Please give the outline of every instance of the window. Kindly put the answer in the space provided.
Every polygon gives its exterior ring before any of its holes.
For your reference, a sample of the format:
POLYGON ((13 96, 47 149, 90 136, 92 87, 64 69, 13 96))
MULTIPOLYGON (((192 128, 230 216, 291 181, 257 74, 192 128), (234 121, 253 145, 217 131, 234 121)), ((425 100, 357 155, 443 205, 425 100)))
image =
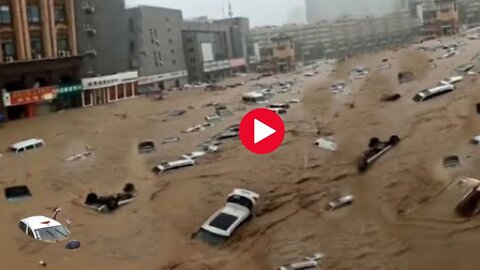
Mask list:
POLYGON ((196 62, 196 58, 195 57, 191 57, 190 60, 191 62, 195 63, 196 62))
POLYGON ((68 36, 65 34, 61 34, 57 36, 57 45, 58 51, 68 51, 69 49, 68 36))
POLYGON ((28 229, 28 234, 30 237, 35 238, 33 231, 29 228, 28 229))
POLYGON ((66 17, 65 6, 63 5, 55 5, 54 9, 55 21, 56 22, 64 22, 66 21, 66 17))
POLYGON ((155 38, 158 38, 158 33, 156 27, 154 30, 154 34, 155 38))
POLYGON ((25 223, 21 222, 19 223, 19 227, 25 234, 27 227, 27 225, 25 223))
POLYGON ((30 41, 31 47, 32 56, 34 56, 34 57, 39 54, 42 54, 43 52, 42 40, 41 36, 32 36, 30 41))
POLYGON ((176 52, 174 51, 176 50, 172 49, 169 51, 173 54, 176 52))
POLYGON ((188 52, 193 53, 194 52, 194 48, 190 48, 189 47, 188 52))
POLYGON ((12 21, 10 9, 10 6, 8 5, 2 4, 4 5, 0 5, 0 24, 10 24, 12 21))
POLYGON ((153 38, 154 40, 153 33, 153 29, 151 28, 149 29, 150 35, 151 40, 152 38, 152 44, 153 42, 153 38))
POLYGON ((131 17, 129 20, 129 28, 132 33, 135 29, 134 25, 134 21, 131 17))
POLYGON ((33 150, 35 148, 34 145, 28 145, 26 148, 26 150, 33 150))
POLYGON ((169 18, 167 17, 165 18, 166 22, 169 22, 169 18))
POLYGON ((172 31, 169 27, 167 30, 170 34, 172 31))
POLYGON ((172 44, 173 40, 171 39, 168 40, 169 44, 172 44))
POLYGON ((161 52, 159 51, 157 52, 158 56, 158 60, 161 61, 162 61, 162 59, 161 52))
POLYGON ((34 23, 32 24, 40 23, 41 17, 40 13, 40 9, 38 5, 28 5, 27 8, 27 18, 29 23, 34 23))
POLYGON ((15 45, 13 40, 4 40, 6 41, 2 41, 1 45, 4 57, 14 57, 15 55, 15 45))
POLYGON ((172 60, 172 64, 175 65, 176 65, 176 60, 172 60))
POLYGON ((129 49, 131 53, 132 51, 132 54, 135 50, 135 43, 132 39, 129 43, 129 49))

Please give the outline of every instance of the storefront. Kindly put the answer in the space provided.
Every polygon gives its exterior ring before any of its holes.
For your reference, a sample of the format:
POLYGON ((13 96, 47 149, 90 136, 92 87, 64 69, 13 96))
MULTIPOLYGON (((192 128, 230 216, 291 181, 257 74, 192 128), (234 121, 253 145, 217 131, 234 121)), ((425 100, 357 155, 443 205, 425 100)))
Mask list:
POLYGON ((62 84, 57 87, 57 98, 55 102, 56 110, 61 110, 71 108, 82 107, 82 85, 79 83, 71 83, 69 84, 62 84))
POLYGON ((187 70, 181 70, 179 71, 174 71, 174 72, 145 76, 139 78, 138 83, 140 89, 138 90, 142 93, 154 92, 169 89, 176 88, 180 88, 184 86, 188 81, 188 74, 187 70))
POLYGON ((138 72, 134 71, 135 72, 127 72, 111 75, 99 77, 95 77, 82 79, 82 89, 81 94, 82 106, 90 106, 106 104, 135 97, 138 95, 138 72))
POLYGON ((37 88, 11 92, 3 91, 3 97, 4 105, 6 109, 8 119, 11 120, 34 117, 36 116, 50 113, 52 109, 51 103, 56 97, 56 87, 52 86, 44 87, 37 88))

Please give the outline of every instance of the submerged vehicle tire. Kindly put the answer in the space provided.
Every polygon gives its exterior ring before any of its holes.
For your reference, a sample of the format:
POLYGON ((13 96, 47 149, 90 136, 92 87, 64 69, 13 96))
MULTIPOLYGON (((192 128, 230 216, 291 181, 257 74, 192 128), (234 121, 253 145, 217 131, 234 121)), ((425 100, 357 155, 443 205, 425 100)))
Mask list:
POLYGON ((368 146, 370 148, 376 148, 380 142, 380 141, 377 137, 374 137, 370 138, 368 146))
POLYGON ((369 164, 367 163, 367 159, 363 157, 359 159, 357 166, 357 168, 359 172, 363 172, 367 170, 369 164))
POLYGON ((94 204, 98 201, 98 197, 96 193, 89 193, 86 198, 85 203, 85 204, 89 205, 93 205, 94 204))
POLYGON ((107 209, 111 211, 117 209, 118 207, 118 202, 117 198, 113 197, 111 197, 107 199, 106 205, 107 209))
POLYGON ((123 191, 127 193, 132 193, 135 191, 135 187, 134 184, 130 183, 127 183, 124 188, 123 191))
POLYGON ((391 136, 389 140, 389 144, 393 146, 399 143, 400 142, 400 138, 398 136, 394 135, 392 136, 391 136))

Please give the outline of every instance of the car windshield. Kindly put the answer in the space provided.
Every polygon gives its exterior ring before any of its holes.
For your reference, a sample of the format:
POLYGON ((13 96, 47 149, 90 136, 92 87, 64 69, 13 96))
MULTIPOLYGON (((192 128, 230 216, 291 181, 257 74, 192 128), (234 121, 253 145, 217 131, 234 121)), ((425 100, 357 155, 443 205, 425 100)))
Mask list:
POLYGON ((44 228, 43 228, 35 230, 35 233, 38 239, 42 241, 59 241, 63 240, 68 237, 70 233, 69 232, 63 225, 60 225, 56 226, 44 228))
POLYGON ((231 227, 238 218, 235 216, 224 213, 221 213, 215 217, 209 224, 211 226, 225 231, 226 230, 231 227))

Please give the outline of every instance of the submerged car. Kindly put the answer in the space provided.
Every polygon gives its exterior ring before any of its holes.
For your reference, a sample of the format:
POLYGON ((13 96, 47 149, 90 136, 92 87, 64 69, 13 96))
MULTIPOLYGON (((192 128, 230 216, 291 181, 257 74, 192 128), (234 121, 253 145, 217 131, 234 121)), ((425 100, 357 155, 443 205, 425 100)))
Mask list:
POLYGON ((266 107, 272 109, 278 108, 283 109, 289 109, 290 107, 290 105, 286 103, 273 103, 275 104, 270 104, 266 107))
MULTIPOLYGON (((50 218, 43 216, 33 216, 20 220, 19 225, 20 230, 25 234, 37 240, 49 243, 53 243, 62 241, 68 238, 70 234, 69 229, 56 220, 56 216, 62 209, 57 209, 54 214, 54 218, 50 218)), ((67 219, 68 227, 71 221, 67 219)))
POLYGON ((195 165, 195 161, 191 159, 180 159, 180 160, 168 162, 163 162, 159 165, 154 167, 152 170, 153 172, 159 174, 157 173, 165 172, 170 170, 179 169, 184 167, 193 166, 195 165))
POLYGON ((200 157, 204 156, 208 153, 204 151, 194 151, 183 155, 182 154, 182 158, 187 159, 196 159, 200 157))
POLYGON ((400 142, 400 138, 396 135, 392 135, 388 141, 381 141, 375 137, 371 138, 368 145, 369 149, 364 152, 359 160, 357 167, 359 172, 363 172, 367 170, 370 164, 371 164, 388 151, 390 150, 400 142))
POLYGON ((422 102, 441 95, 445 94, 454 90, 455 90, 455 86, 454 86, 450 84, 444 84, 446 85, 442 85, 428 89, 427 89, 421 91, 413 97, 413 100, 417 102, 422 102))
POLYGON ((225 205, 213 214, 201 227, 197 234, 203 239, 208 242, 214 243, 228 238, 244 223, 250 219, 252 215, 252 211, 260 196, 255 192, 244 189, 236 188, 228 197, 225 205))
POLYGON ((112 211, 116 209, 120 206, 122 206, 131 202, 135 199, 136 194, 135 193, 135 188, 133 184, 127 183, 124 188, 122 193, 104 196, 99 196, 95 193, 89 193, 86 198, 85 202, 84 202, 87 207, 94 209, 100 212, 105 212, 112 211))
POLYGON ((441 85, 452 85, 459 82, 463 80, 463 76, 452 76, 454 77, 447 78, 441 81, 440 82, 441 85))

